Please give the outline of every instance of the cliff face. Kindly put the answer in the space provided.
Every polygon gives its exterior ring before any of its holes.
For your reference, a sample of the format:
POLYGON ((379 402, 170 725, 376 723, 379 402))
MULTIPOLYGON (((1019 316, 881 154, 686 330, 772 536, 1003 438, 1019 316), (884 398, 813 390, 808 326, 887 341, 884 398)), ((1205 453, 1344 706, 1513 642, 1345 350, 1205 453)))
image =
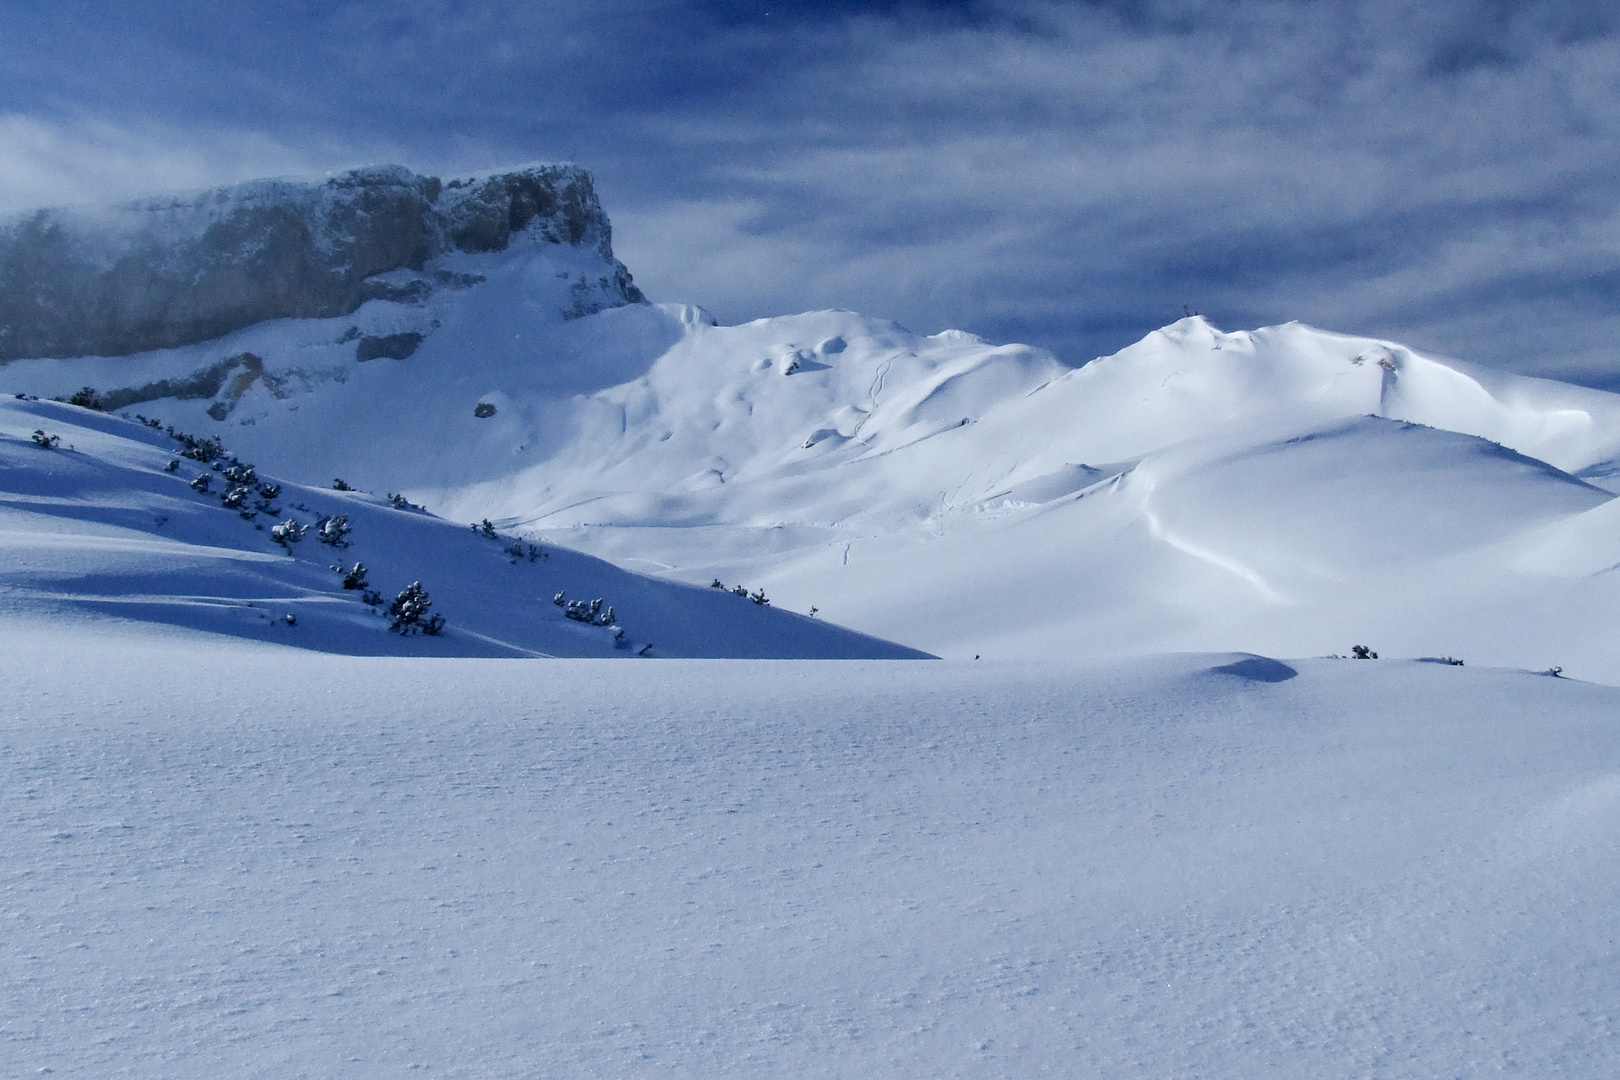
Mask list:
POLYGON ((449 184, 396 167, 361 168, 318 183, 260 181, 174 198, 149 199, 108 209, 41 209, 0 224, 0 361, 26 357, 113 356, 196 343, 269 319, 345 316, 370 298, 402 299, 394 286, 367 279, 398 269, 420 270, 432 258, 453 251, 502 251, 520 234, 540 242, 593 247, 603 260, 606 290, 593 307, 639 302, 643 298, 611 251, 611 227, 596 198, 589 173, 572 165, 546 165, 449 184))

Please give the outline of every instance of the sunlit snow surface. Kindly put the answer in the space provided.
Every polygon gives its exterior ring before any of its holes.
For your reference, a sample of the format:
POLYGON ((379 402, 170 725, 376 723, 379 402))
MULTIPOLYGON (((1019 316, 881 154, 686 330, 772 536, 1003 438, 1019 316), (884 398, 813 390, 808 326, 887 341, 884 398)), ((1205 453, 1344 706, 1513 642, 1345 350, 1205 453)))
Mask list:
POLYGON ((384 659, 344 657, 86 623, 0 622, 0 1054, 3 1076, 112 1077, 1110 1077, 1615 1076, 1620 1018, 1620 690, 1522 672, 1427 663, 1189 655, 1089 664, 384 659))
POLYGON ((927 336, 848 311, 820 311, 721 328, 696 307, 632 305, 564 321, 556 308, 589 261, 566 245, 515 246, 497 255, 456 256, 437 269, 478 284, 437 290, 419 304, 373 301, 348 318, 265 323, 212 343, 132 357, 16 362, 0 370, 0 389, 64 395, 87 383, 106 391, 177 379, 250 351, 265 373, 234 398, 154 400, 132 407, 224 443, 277 475, 321 487, 337 474, 372 492, 399 491, 452 521, 491 519, 509 536, 588 552, 628 569, 686 583, 763 589, 779 606, 949 658, 1026 659, 1242 649, 1276 656, 1342 653, 1358 642, 1394 655, 1450 654, 1500 666, 1564 666, 1573 676, 1620 684, 1620 512, 1610 504, 1620 469, 1620 395, 1491 371, 1385 342, 1291 324, 1230 334, 1192 317, 1076 369, 1038 348, 994 345, 955 330, 927 336), (355 335, 426 334, 408 358, 356 361, 355 335))

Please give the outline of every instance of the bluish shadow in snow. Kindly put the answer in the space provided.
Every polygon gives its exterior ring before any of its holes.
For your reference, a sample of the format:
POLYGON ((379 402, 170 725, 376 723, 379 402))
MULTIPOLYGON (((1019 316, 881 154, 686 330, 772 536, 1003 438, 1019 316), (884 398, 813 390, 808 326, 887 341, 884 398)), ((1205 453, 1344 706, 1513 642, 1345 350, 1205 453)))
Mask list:
POLYGON ((1248 658, 1208 669, 1210 673, 1233 675, 1250 680, 1271 683, 1282 682, 1297 676, 1297 671, 1288 665, 1273 659, 1260 656, 1250 656, 1248 658))

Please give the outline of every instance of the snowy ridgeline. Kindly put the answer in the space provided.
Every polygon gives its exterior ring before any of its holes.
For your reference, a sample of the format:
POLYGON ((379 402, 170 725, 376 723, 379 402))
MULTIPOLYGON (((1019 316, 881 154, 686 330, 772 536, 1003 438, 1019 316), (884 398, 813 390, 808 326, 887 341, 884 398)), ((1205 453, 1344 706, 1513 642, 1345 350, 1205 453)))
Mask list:
POLYGON ((1499 666, 1563 666, 1576 676, 1620 683, 1620 509, 1610 492, 1620 471, 1620 396, 1543 380, 1516 378, 1382 342, 1289 325, 1233 334, 1189 318, 1076 370, 1037 348, 993 345, 956 331, 927 336, 849 312, 817 312, 722 328, 698 308, 636 304, 569 321, 561 313, 594 260, 563 244, 447 256, 440 269, 481 281, 416 299, 373 299, 349 317, 263 323, 214 342, 133 357, 7 363, 3 389, 64 396, 93 385, 118 409, 149 412, 302 483, 325 486, 337 474, 370 491, 397 492, 456 521, 490 520, 525 543, 545 537, 612 561, 693 584, 743 584, 784 606, 941 655, 1016 658, 1235 648, 1280 655, 1342 653, 1358 642, 1392 655, 1449 654, 1499 666), (359 353, 368 342, 404 342, 392 355, 359 353))
POLYGON ((209 1078, 438 1076, 482 1080, 540 1077, 1407 1077, 1505 1075, 1605 1079, 1620 1071, 1620 769, 1620 691, 1522 672, 1418 663, 1181 656, 1101 665, 624 663, 344 658, 109 628, 0 622, 0 794, 0 1007, 6 1076, 209 1078))
POLYGON ((926 654, 727 593, 644 577, 570 550, 501 533, 490 522, 457 525, 434 517, 398 493, 369 494, 338 480, 320 488, 283 482, 209 438, 64 403, 0 399, 0 617, 55 625, 94 614, 105 620, 132 620, 321 651, 362 655, 702 657, 914 657, 926 654))
POLYGON ((517 238, 581 249, 593 261, 597 280, 581 283, 566 311, 575 315, 642 300, 626 269, 612 257, 610 225, 598 202, 589 172, 571 165, 539 165, 504 173, 445 182, 394 166, 352 170, 317 183, 275 179, 116 206, 38 210, 0 222, 0 362, 21 357, 115 356, 206 341, 266 320, 343 316, 372 299, 419 301, 440 287, 465 287, 471 279, 429 264, 445 254, 502 252, 517 238))

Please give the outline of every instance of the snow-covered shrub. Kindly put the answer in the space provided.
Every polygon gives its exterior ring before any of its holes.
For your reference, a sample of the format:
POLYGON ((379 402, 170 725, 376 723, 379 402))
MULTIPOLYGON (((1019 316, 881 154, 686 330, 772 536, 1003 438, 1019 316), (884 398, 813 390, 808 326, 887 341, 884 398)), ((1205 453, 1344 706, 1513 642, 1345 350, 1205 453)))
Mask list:
POLYGON ((741 597, 748 597, 749 593, 745 586, 738 584, 731 589, 731 594, 741 597))
POLYGON ((395 509, 418 512, 425 512, 425 507, 410 502, 403 494, 393 493, 389 493, 387 496, 391 504, 395 509))
POLYGON ((267 482, 259 486, 258 493, 259 497, 266 500, 273 500, 277 498, 281 492, 281 485, 267 482))
POLYGON ((437 635, 446 623, 442 615, 427 615, 432 605, 430 597, 417 580, 401 592, 389 606, 390 630, 403 635, 420 632, 429 635, 437 635))
POLYGON ((489 418, 496 414, 497 410, 495 404, 488 402, 480 401, 475 405, 474 414, 475 418, 489 418))
POLYGON ((559 591, 553 598, 553 603, 562 608, 565 616, 571 620, 593 625, 610 626, 616 622, 616 614, 613 607, 609 606, 603 611, 604 600, 600 597, 590 601, 578 600, 567 600, 564 591, 559 591))
POLYGON ((300 541, 308 527, 302 526, 295 520, 290 518, 270 529, 271 539, 276 543, 284 547, 290 547, 290 544, 300 541))
POLYGON ((191 439, 188 435, 185 449, 181 451, 181 456, 203 463, 213 463, 223 452, 223 448, 219 440, 213 437, 206 437, 199 439, 191 439))
POLYGON ((713 578, 710 584, 710 587, 716 589, 724 589, 724 584, 717 578, 713 578))
POLYGON ((252 489, 244 486, 230 486, 221 495, 221 501, 223 506, 229 509, 241 509, 244 505, 247 498, 251 493, 252 489))
POLYGON ((351 570, 345 571, 339 566, 334 568, 343 574, 343 589, 348 590, 364 590, 368 588, 367 574, 369 570, 362 563, 356 562, 351 570))
POLYGON ((753 601, 756 605, 765 606, 769 606, 770 601, 766 597, 761 587, 752 593, 748 594, 748 598, 753 601))
POLYGON ((212 480, 211 473, 204 472, 195 477, 189 482, 189 486, 195 491, 202 493, 207 492, 210 488, 212 480))
POLYGON ((1369 647, 1362 645, 1354 645, 1351 650, 1353 659, 1378 659, 1378 652, 1372 651, 1369 647))
POLYGON ((60 436, 54 435, 48 435, 41 429, 36 429, 31 436, 32 441, 37 445, 43 448, 50 449, 55 448, 60 440, 60 436))
POLYGON ((258 483, 257 475, 252 465, 234 461, 224 472, 224 477, 228 483, 234 486, 241 486, 250 488, 258 483))
POLYGON ((479 523, 475 523, 471 526, 471 530, 487 539, 498 539, 498 534, 490 520, 486 517, 479 523))
POLYGON ((172 473, 176 471, 179 467, 180 463, 179 459, 171 459, 165 466, 165 471, 172 473))
POLYGON ((352 531, 347 515, 337 515, 330 517, 321 517, 317 522, 317 530, 319 542, 336 547, 347 547, 349 543, 346 537, 352 531))
POLYGON ((350 491, 354 489, 342 478, 335 478, 332 485, 333 490, 342 491, 350 491))

